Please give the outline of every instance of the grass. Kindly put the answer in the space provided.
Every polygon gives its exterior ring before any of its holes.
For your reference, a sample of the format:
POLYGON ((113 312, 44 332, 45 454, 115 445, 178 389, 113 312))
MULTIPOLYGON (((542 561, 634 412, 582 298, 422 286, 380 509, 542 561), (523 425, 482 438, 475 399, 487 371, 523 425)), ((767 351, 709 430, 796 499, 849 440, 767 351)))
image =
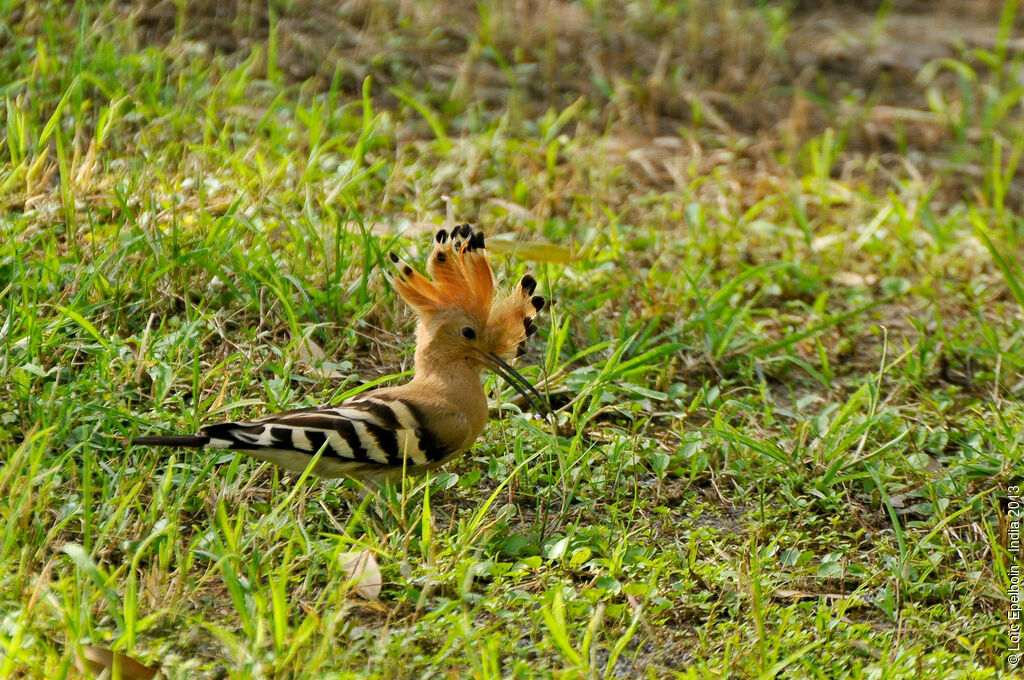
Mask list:
POLYGON ((1006 549, 1005 489, 1024 477, 1022 327, 1021 52, 1009 39, 1020 20, 1011 1, 967 19, 938 3, 962 39, 916 69, 847 70, 844 61, 906 48, 898 29, 920 18, 893 2, 876 12, 785 3, 352 3, 333 9, 298 0, 210 9, 203 3, 8 3, 0 9, 0 120, 0 338, 0 677, 79 678, 86 657, 111 649, 178 678, 509 677, 606 678, 985 678, 1011 672, 1006 662, 1009 567, 1021 558, 1006 549), (531 269, 554 302, 521 369, 550 394, 560 413, 553 429, 520 414, 511 391, 491 381, 494 417, 473 451, 441 473, 363 497, 353 483, 296 478, 232 454, 123 448, 121 437, 336 400, 411 370, 411 317, 382 278, 383 254, 396 247, 414 255, 445 218, 447 195, 456 218, 485 226, 506 282, 531 269), (373 553, 383 582, 379 600, 360 598, 343 558, 356 550, 373 553), (832 12, 830 44, 809 41, 832 12))

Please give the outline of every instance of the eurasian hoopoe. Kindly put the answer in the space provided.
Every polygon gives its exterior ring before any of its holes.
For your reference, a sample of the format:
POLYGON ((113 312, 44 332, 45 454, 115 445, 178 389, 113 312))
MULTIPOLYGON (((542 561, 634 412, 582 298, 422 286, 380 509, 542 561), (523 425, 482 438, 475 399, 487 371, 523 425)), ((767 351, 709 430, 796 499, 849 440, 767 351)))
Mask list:
POLYGON ((369 391, 338 404, 289 411, 244 422, 228 422, 202 427, 197 435, 164 435, 136 437, 131 444, 233 449, 297 473, 303 471, 318 452, 323 452, 312 472, 319 477, 395 478, 436 468, 470 447, 482 432, 488 417, 487 402, 481 379, 481 369, 486 366, 505 379, 534 407, 548 414, 546 402, 531 384, 504 360, 525 353, 527 339, 538 330, 531 319, 544 307, 545 298, 533 295, 537 281, 526 274, 511 293, 496 298, 493 272, 485 254, 483 234, 464 224, 448 231, 438 231, 426 266, 429 279, 393 253, 389 256, 399 272, 388 274, 394 288, 418 315, 414 377, 408 384, 369 391))

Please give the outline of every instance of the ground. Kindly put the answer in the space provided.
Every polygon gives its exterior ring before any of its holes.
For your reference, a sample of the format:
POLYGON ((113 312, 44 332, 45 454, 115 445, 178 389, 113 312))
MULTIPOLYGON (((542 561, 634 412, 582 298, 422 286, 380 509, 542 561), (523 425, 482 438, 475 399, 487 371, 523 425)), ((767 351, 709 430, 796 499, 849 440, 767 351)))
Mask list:
POLYGON ((1021 555, 1014 541, 1014 488, 1024 485, 1022 184, 1024 24, 1014 1, 768 2, 351 1, 57 3, 7 1, 0 12, 0 120, 0 337, 0 677, 79 678, 117 660, 124 677, 147 677, 128 657, 171 678, 521 677, 586 678, 986 678, 1014 672, 1008 615, 1021 555), (132 434, 193 431, 205 422, 336 400, 375 384, 400 382, 411 368, 412 318, 381 274, 392 248, 420 262, 431 233, 452 218, 482 226, 503 283, 532 270, 552 304, 521 368, 558 407, 557 424, 531 419, 513 391, 489 379, 493 419, 472 452, 437 475, 367 494, 353 483, 297 477, 230 453, 154 450, 122 444, 132 434))

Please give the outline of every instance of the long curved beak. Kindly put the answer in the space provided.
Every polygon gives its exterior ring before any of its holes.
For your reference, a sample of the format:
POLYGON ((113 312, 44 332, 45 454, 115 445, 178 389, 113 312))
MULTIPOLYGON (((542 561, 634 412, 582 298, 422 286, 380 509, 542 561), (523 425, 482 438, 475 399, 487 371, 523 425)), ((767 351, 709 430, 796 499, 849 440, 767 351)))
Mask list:
POLYGON ((519 373, 498 355, 491 353, 482 354, 484 363, 513 387, 531 406, 535 410, 546 418, 551 414, 551 410, 547 402, 528 380, 519 373))

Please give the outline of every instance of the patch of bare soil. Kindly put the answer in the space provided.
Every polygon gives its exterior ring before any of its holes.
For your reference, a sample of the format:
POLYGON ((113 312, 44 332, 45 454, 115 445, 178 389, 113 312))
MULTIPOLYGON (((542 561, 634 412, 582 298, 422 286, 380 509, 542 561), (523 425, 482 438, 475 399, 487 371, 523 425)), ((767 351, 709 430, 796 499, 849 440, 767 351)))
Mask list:
POLYGON ((722 93, 750 90, 750 83, 782 85, 788 75, 779 51, 766 47, 772 38, 756 14, 707 2, 674 22, 638 3, 609 3, 596 12, 575 3, 534 0, 501 3, 485 9, 467 0, 444 3, 412 3, 390 0, 323 3, 301 0, 283 6, 245 1, 218 3, 141 0, 122 4, 121 11, 138 26, 140 43, 166 45, 243 57, 267 40, 273 25, 278 41, 277 68, 296 81, 312 80, 323 89, 336 77, 353 93, 368 74, 383 86, 403 82, 440 98, 466 99, 504 110, 513 94, 530 109, 563 108, 581 95, 598 101, 616 98, 633 104, 656 127, 660 115, 673 120, 690 118, 692 106, 700 103, 717 126, 749 128, 758 124, 760 106, 722 102, 727 120, 713 110, 722 93))
MULTIPOLYGON (((319 3, 308 0, 271 4, 249 0, 220 3, 145 0, 122 3, 121 12, 136 23, 141 44, 161 44, 244 57, 267 40, 273 27, 277 36, 277 67, 289 78, 327 88, 336 76, 353 92, 368 74, 383 85, 405 82, 442 98, 468 98, 500 109, 509 105, 511 93, 539 110, 566 105, 579 96, 616 103, 617 113, 639 123, 651 134, 666 134, 691 121, 698 109, 703 123, 724 132, 775 134, 781 125, 799 137, 814 134, 838 115, 856 115, 843 109, 844 102, 863 98, 875 102, 862 125, 863 141, 875 144, 893 143, 896 128, 927 148, 943 141, 942 125, 926 109, 919 71, 932 60, 961 55, 966 48, 992 49, 996 44, 1002 0, 936 1, 907 0, 893 3, 888 11, 878 2, 799 3, 787 21, 771 26, 771 12, 737 2, 703 3, 671 20, 636 3, 612 2, 593 12, 576 3, 547 0, 520 0, 482 9, 476 2, 412 3, 395 0, 319 3), (802 89, 814 94, 815 105, 796 95, 802 89)), ((1011 40, 1010 50, 1024 47, 1011 40)))
MULTIPOLYGON (((687 180, 679 167, 698 167, 702 175, 725 163, 747 203, 781 190, 774 179, 785 174, 776 164, 780 152, 795 153, 808 140, 830 127, 844 131, 844 150, 832 169, 837 179, 886 183, 886 175, 944 179, 933 199, 941 206, 970 195, 985 171, 967 158, 950 163, 951 129, 948 118, 928 105, 928 93, 950 102, 952 108, 981 105, 962 102, 957 74, 941 67, 924 79, 921 70, 940 59, 957 58, 975 68, 982 81, 992 76, 976 52, 996 50, 1003 0, 917 0, 799 3, 789 10, 736 0, 698 3, 678 15, 621 0, 590 8, 574 2, 523 0, 491 4, 460 0, 443 3, 367 0, 327 3, 299 0, 293 2, 124 0, 118 11, 136 27, 140 45, 158 44, 188 54, 220 54, 237 63, 266 48, 272 31, 276 38, 276 68, 283 77, 323 91, 335 84, 356 97, 366 76, 372 76, 376 108, 398 108, 401 104, 388 87, 403 86, 451 119, 456 131, 461 119, 452 113, 470 106, 488 116, 512 114, 532 120, 584 98, 602 112, 608 143, 635 167, 637 185, 648 190, 667 190, 687 180), (873 172, 862 169, 864 154, 873 154, 873 172), (699 128, 701 143, 687 133, 699 128)), ((1024 185, 1009 188, 1007 200, 1024 205, 1024 185)), ((1024 40, 1011 39, 999 49, 1024 52, 1024 40)), ((981 130, 968 129, 967 138, 980 138, 981 130)))
MULTIPOLYGON (((796 82, 810 87, 817 80, 819 94, 838 107, 844 98, 861 98, 872 103, 861 128, 863 140, 877 145, 896 143, 897 133, 906 134, 913 146, 931 148, 944 141, 945 126, 940 118, 929 111, 925 99, 925 84, 919 77, 923 68, 935 60, 962 57, 971 49, 994 50, 997 43, 1002 0, 973 0, 958 2, 948 0, 936 2, 907 1, 894 3, 891 13, 881 15, 873 3, 831 4, 797 13, 794 17, 794 30, 787 44, 792 63, 799 74, 796 82)), ((955 86, 952 74, 946 73, 934 82, 945 90, 955 86)), ((1011 50, 1024 49, 1024 42, 1011 40, 1006 47, 1011 50)))

